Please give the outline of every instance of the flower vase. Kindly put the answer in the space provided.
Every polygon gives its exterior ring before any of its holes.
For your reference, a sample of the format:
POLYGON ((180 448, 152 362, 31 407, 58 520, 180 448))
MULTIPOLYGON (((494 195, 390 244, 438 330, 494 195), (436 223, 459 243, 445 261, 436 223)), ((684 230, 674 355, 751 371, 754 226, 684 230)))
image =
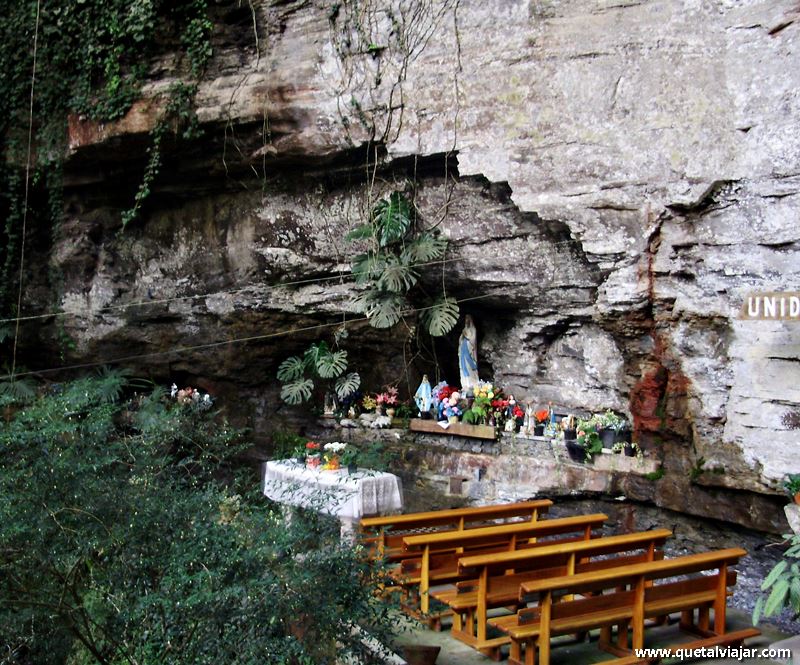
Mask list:
POLYGON ((306 461, 307 467, 311 469, 316 469, 320 466, 321 462, 321 458, 319 454, 309 455, 306 461))
POLYGON ((448 422, 452 424, 458 422, 458 416, 454 415, 448 417, 448 422))
POLYGON ((358 468, 357 464, 353 463, 347 465, 348 475, 353 475, 357 473, 358 469, 358 468))
POLYGON ((533 431, 534 436, 543 436, 544 434, 544 429, 545 429, 543 424, 538 424, 534 426, 533 431))

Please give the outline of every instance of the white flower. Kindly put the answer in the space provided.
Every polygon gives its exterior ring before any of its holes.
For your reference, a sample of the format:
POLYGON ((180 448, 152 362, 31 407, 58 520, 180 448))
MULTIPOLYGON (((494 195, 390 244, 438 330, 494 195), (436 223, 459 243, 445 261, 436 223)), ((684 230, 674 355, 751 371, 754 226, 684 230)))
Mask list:
POLYGON ((178 390, 177 386, 174 382, 171 386, 171 392, 170 394, 171 398, 175 398, 177 394, 178 390))
POLYGON ((324 445, 324 449, 333 453, 340 453, 348 444, 341 442, 332 442, 324 445))

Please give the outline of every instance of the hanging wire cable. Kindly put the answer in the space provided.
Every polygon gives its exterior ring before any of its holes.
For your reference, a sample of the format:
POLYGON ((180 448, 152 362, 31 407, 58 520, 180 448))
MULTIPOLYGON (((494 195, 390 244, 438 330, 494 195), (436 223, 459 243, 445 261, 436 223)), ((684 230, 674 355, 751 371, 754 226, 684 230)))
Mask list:
MULTIPOLYGON (((260 341, 307 332, 341 326, 341 322, 337 320, 331 323, 319 324, 270 333, 195 345, 176 347, 162 351, 145 353, 97 361, 30 371, 18 373, 17 377, 37 375, 118 364, 135 360, 167 356, 169 355, 255 341, 260 341)), ((459 304, 483 299, 503 294, 503 289, 487 293, 457 300, 459 304)), ((406 309, 400 314, 404 316, 422 312, 432 308, 432 307, 414 308, 406 309)), ((349 319, 348 323, 367 322, 367 317, 349 319)), ((0 376, 0 380, 6 380, 13 377, 10 375, 0 376)))
MULTIPOLYGON (((27 154, 26 162, 21 242, 18 286, 17 311, 18 318, 21 311, 26 233, 29 193, 32 145, 33 127, 34 93, 35 89, 38 37, 40 14, 40 0, 37 0, 34 32, 32 65, 31 86, 29 109, 29 120, 27 154)), ((15 327, 12 356, 11 379, 13 380, 16 373, 16 362, 20 321, 17 317, 15 327)))

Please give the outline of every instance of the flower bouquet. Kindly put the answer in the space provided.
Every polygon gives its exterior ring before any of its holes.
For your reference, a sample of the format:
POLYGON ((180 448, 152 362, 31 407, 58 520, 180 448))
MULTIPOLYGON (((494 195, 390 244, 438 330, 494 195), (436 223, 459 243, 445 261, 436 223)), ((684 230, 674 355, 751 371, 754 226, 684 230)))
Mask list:
POLYGON ((550 414, 548 409, 542 409, 535 411, 534 416, 535 421, 534 430, 534 435, 538 436, 542 436, 547 422, 549 418, 550 414))
POLYGON ((313 441, 306 442, 306 464, 308 468, 315 468, 319 467, 321 460, 320 451, 322 446, 318 443, 313 441))
POLYGON ((325 452, 323 458, 325 463, 322 470, 339 470, 341 463, 339 455, 347 446, 347 444, 342 442, 332 442, 325 444, 324 448, 325 452))
POLYGON ((388 387, 386 391, 381 393, 377 394, 375 399, 376 403, 379 408, 385 409, 387 415, 391 417, 394 415, 394 409, 398 402, 398 389, 395 387, 388 387))

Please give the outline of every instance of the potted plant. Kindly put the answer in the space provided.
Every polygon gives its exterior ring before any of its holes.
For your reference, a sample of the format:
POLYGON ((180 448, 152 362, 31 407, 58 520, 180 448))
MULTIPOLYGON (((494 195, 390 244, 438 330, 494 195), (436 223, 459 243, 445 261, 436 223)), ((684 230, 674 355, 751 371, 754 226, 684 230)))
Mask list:
POLYGON ((352 475, 356 473, 358 469, 358 461, 359 451, 354 445, 348 445, 340 452, 340 458, 341 464, 347 468, 349 474, 352 475))
POLYGON ((389 386, 384 392, 377 394, 376 398, 376 402, 379 408, 384 409, 387 416, 391 418, 395 416, 395 408, 398 402, 398 388, 389 386))
POLYGON ((789 474, 786 481, 784 483, 784 487, 790 496, 793 497, 795 503, 800 505, 800 474, 789 474))
POLYGON ((548 409, 541 409, 534 413, 535 422, 534 429, 534 436, 543 436, 546 422, 549 418, 550 414, 548 409))
POLYGON ((318 468, 321 462, 321 446, 318 442, 310 441, 305 444, 306 452, 306 465, 310 468, 318 468))
MULTIPOLYGON (((602 451, 603 446, 599 434, 595 428, 591 426, 590 421, 578 420, 577 432, 575 456, 571 455, 574 460, 579 454, 577 448, 581 449, 583 458, 590 463, 594 455, 602 451)), ((575 461, 583 461, 580 458, 575 461)))
POLYGON ((615 442, 623 441, 623 432, 627 427, 627 421, 609 409, 604 414, 595 414, 591 419, 599 433, 602 442, 604 447, 611 448, 615 442))
POLYGON ((561 419, 560 426, 563 432, 565 440, 575 441, 577 437, 576 420, 574 416, 570 414, 561 419))
POLYGON ((306 456, 307 452, 305 444, 300 444, 295 446, 292 452, 292 458, 298 462, 299 464, 304 465, 306 460, 306 456))
POLYGON ((624 452, 625 456, 631 457, 636 456, 640 461, 643 457, 643 452, 638 443, 627 441, 618 441, 613 444, 611 450, 617 454, 624 452))
POLYGON ((340 455, 347 446, 347 444, 342 442, 331 442, 324 445, 325 452, 324 457, 325 464, 324 468, 327 470, 338 470, 341 465, 340 455))

